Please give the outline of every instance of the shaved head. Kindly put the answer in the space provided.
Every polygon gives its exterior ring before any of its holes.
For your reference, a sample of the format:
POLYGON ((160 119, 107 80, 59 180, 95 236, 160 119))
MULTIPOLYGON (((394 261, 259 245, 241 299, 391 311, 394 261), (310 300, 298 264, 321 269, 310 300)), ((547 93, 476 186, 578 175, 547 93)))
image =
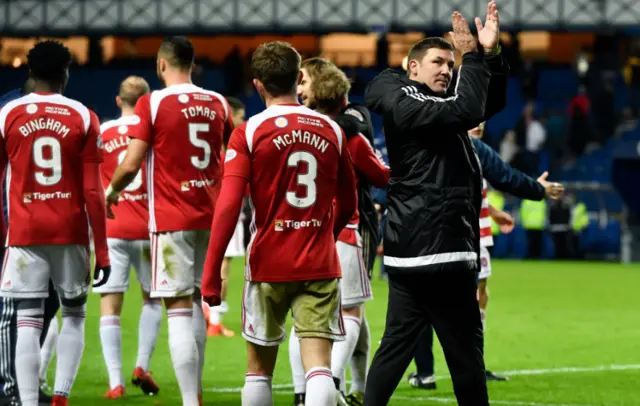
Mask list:
POLYGON ((134 107, 138 99, 142 96, 150 92, 150 88, 147 82, 143 78, 136 76, 130 76, 125 79, 120 85, 119 94, 120 99, 123 105, 134 107))

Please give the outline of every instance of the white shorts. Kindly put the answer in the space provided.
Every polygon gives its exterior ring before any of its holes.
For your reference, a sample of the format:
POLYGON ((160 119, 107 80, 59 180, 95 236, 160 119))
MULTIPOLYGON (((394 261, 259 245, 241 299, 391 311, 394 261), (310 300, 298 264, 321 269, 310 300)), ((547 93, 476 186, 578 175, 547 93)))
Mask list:
POLYGON ((271 283, 246 281, 243 294, 242 313, 242 325, 243 337, 248 341, 261 346, 275 346, 286 340, 285 324, 288 313, 292 313, 295 331, 298 338, 323 338, 333 341, 344 341, 345 333, 341 311, 339 282, 336 278, 323 280, 271 283))
POLYGON ((150 244, 150 240, 126 240, 122 239, 108 238, 109 257, 111 264, 111 274, 106 284, 100 287, 92 289, 96 293, 123 293, 127 291, 129 286, 129 278, 131 267, 135 268, 138 280, 142 288, 145 292, 149 292, 151 283, 150 244))
POLYGON ((241 257, 245 257, 244 232, 244 225, 242 221, 238 221, 235 231, 230 241, 225 253, 225 258, 241 257))
POLYGON ((187 231, 180 231, 157 233, 151 233, 152 273, 151 290, 150 294, 152 298, 175 297, 187 296, 193 294, 196 287, 200 289, 204 263, 209 242, 210 230, 191 230, 187 231))
POLYGON ((361 238, 357 233, 358 246, 351 245, 340 241, 336 242, 336 246, 342 271, 342 277, 340 281, 341 293, 341 305, 346 308, 358 306, 369 300, 373 299, 370 282, 366 268, 364 264, 362 253, 361 238))
POLYGON ((488 279, 491 274, 491 260, 489 250, 485 247, 481 247, 480 250, 481 270, 478 276, 478 279, 488 279))
POLYGON ((88 292, 91 279, 90 272, 90 260, 89 247, 81 245, 37 245, 35 246, 11 246, 6 248, 2 273, 0 289, 2 296, 16 298, 47 298, 49 294, 49 279, 52 279, 60 298, 73 299, 86 295, 88 292))

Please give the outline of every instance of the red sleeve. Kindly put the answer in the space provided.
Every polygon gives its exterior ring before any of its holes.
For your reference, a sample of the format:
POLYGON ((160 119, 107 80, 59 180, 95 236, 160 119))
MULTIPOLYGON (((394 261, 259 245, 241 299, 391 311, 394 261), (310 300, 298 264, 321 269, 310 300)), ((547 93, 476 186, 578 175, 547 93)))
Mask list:
POLYGON ((134 115, 138 117, 140 121, 135 127, 135 131, 131 131, 128 135, 129 137, 139 139, 148 143, 151 144, 152 140, 152 130, 151 113, 150 100, 151 94, 149 93, 139 98, 134 109, 134 115))
POLYGON ((6 228, 7 222, 4 216, 4 203, 6 183, 6 166, 8 161, 4 143, 4 137, 0 137, 0 238, 5 242, 6 234, 6 228))
POLYGON ((84 162, 83 186, 85 203, 93 235, 96 259, 96 265, 102 267, 110 265, 107 242, 106 231, 106 213, 104 189, 101 183, 100 164, 95 162, 84 162))
POLYGON ((225 252, 235 230, 242 206, 242 203, 250 172, 250 158, 243 127, 239 127, 233 133, 230 140, 225 159, 224 178, 221 191, 211 227, 211 234, 205 262, 201 288, 202 296, 206 298, 215 297, 219 299, 221 294, 221 267, 225 252))
POLYGON ((224 143, 226 146, 230 142, 230 138, 234 129, 233 117, 232 110, 228 102, 225 97, 224 102, 225 106, 227 113, 227 114, 224 127, 224 138, 223 136, 224 143))
POLYGON ((93 111, 89 111, 90 115, 90 124, 87 132, 85 144, 82 153, 83 161, 86 163, 99 163, 103 161, 103 157, 102 142, 100 130, 100 123, 97 115, 93 111))
POLYGON ((349 150, 346 144, 346 138, 342 133, 342 153, 341 151, 338 179, 338 185, 335 206, 335 211, 336 215, 334 223, 334 236, 337 241, 339 235, 349 222, 357 207, 357 195, 355 175, 350 156, 349 150))
POLYGON ((387 188, 390 177, 390 172, 389 168, 378 156, 367 140, 362 134, 359 134, 349 140, 349 148, 353 161, 354 168, 373 186, 379 188, 387 188))

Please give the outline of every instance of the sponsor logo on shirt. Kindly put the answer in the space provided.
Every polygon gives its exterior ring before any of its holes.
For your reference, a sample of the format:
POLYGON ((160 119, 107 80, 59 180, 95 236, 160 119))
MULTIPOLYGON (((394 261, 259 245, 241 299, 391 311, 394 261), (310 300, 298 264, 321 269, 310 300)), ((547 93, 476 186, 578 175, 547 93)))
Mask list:
POLYGON ((283 231, 284 229, 284 225, 282 220, 275 220, 274 223, 274 227, 275 231, 283 231))
POLYGON ((132 194, 124 192, 119 195, 119 201, 135 201, 146 200, 148 199, 148 195, 147 193, 137 194, 132 194))
POLYGON ((286 220, 276 219, 274 222, 274 227, 275 231, 284 231, 284 229, 292 229, 296 230, 306 228, 318 228, 322 226, 322 221, 314 219, 303 221, 290 220, 286 220))
POLYGON ((191 188, 200 188, 213 186, 215 184, 215 180, 209 179, 203 179, 201 180, 194 180, 182 181, 181 184, 181 191, 185 192, 191 190, 191 188))
POLYGON ((71 199, 71 192, 64 192, 56 191, 58 192, 44 193, 38 192, 28 193, 24 193, 23 198, 23 203, 31 203, 35 201, 45 201, 59 199, 71 199))

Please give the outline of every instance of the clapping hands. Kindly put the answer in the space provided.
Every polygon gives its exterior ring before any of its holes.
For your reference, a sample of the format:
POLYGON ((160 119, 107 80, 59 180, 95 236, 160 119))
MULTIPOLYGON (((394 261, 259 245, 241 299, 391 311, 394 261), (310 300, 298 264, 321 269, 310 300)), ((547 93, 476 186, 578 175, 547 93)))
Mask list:
POLYGON ((496 2, 492 0, 488 4, 487 9, 487 13, 484 25, 479 17, 475 17, 475 23, 478 34, 478 40, 476 41, 471 32, 467 20, 457 11, 452 12, 452 26, 453 30, 450 34, 453 41, 454 45, 463 55, 468 52, 472 52, 477 50, 477 42, 487 51, 493 50, 498 46, 499 40, 499 14, 497 8, 496 2))

